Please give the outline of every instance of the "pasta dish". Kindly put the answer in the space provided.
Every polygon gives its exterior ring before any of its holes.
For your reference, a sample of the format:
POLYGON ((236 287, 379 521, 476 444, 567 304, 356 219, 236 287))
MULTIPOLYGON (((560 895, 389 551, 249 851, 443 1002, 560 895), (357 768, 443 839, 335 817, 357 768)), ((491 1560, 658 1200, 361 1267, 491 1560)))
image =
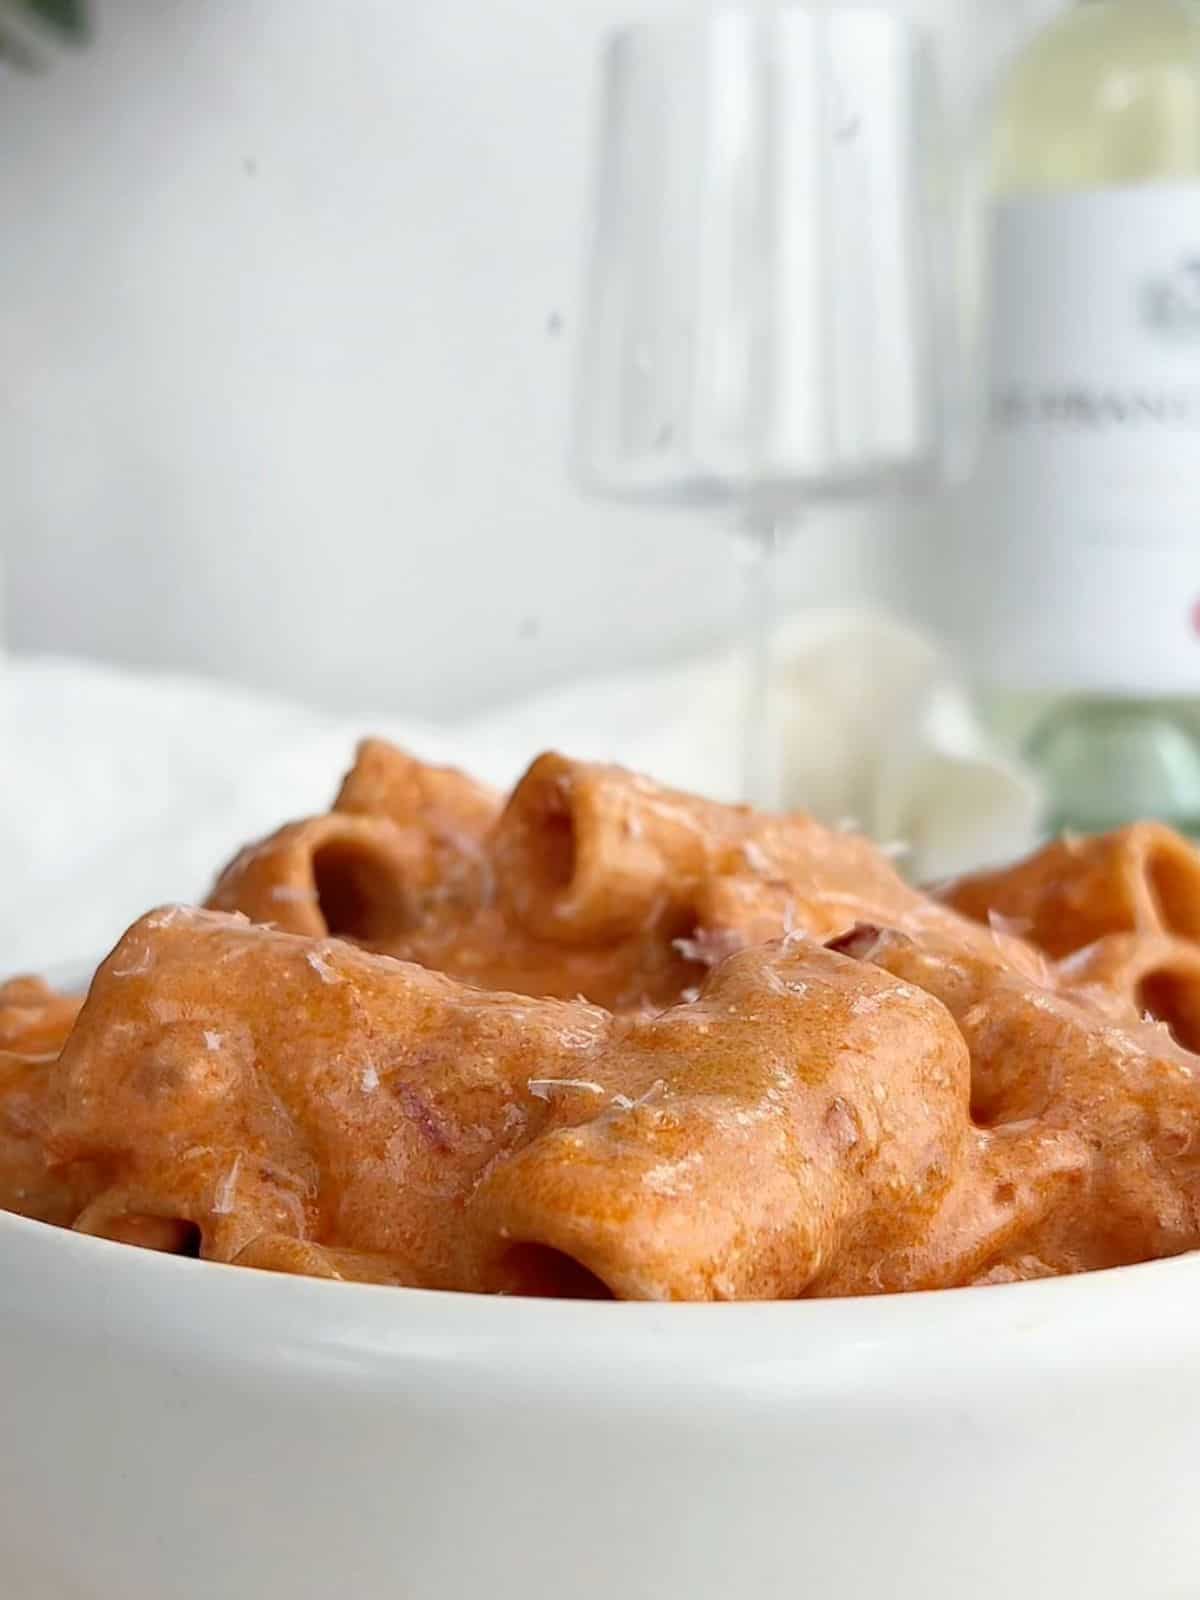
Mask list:
POLYGON ((767 1299, 883 1293, 1003 1282, 1098 1269, 1188 1252, 1200 1239, 1200 855, 1170 830, 1146 823, 1107 837, 1058 840, 1024 863, 924 892, 907 884, 872 843, 798 815, 770 816, 677 794, 619 769, 542 755, 508 797, 374 740, 363 745, 331 811, 246 848, 219 877, 205 907, 151 910, 123 935, 80 1002, 27 977, 0 984, 0 1209, 129 1244, 284 1272, 448 1290, 666 1300, 767 1299))

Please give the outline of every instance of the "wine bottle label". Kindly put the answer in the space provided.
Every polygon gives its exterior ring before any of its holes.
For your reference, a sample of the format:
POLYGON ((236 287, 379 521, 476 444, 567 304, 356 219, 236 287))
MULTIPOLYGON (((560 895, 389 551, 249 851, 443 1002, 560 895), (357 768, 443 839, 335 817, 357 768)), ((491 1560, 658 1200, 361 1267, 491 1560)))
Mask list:
POLYGON ((1012 200, 1000 204, 995 220, 990 402, 982 460, 958 544, 953 626, 985 681, 1021 690, 1084 690, 1127 694, 1200 693, 1200 183, 1182 182, 1012 200))

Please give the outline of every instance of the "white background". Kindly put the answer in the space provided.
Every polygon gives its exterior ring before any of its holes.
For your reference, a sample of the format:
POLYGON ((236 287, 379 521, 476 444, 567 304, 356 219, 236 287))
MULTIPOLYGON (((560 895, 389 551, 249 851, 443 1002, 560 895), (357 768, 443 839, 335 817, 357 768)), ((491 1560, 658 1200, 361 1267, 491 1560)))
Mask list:
MULTIPOLYGON (((330 704, 451 713, 583 670, 661 657, 728 628, 733 569, 719 530, 690 518, 581 505, 565 480, 563 424, 588 165, 595 53, 601 30, 630 12, 606 0, 100 0, 95 42, 39 79, 0 78, 0 549, 7 572, 7 635, 14 648, 67 649, 121 661, 201 669, 330 704)), ((914 514, 887 507, 869 517, 821 514, 789 558, 784 584, 791 599, 876 595, 901 603, 914 514)), ((1000 60, 1050 0, 913 0, 939 28, 960 140, 981 123, 986 87, 1000 60)), ((678 9, 678 0, 636 0, 634 15, 678 9)))

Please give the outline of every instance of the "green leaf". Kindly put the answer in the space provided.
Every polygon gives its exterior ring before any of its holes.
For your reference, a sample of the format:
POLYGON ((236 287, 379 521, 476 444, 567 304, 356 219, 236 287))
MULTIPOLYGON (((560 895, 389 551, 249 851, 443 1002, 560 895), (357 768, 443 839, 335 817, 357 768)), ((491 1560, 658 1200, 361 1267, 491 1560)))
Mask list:
POLYGON ((20 0, 20 6, 32 16, 64 36, 80 42, 89 34, 89 20, 86 0, 20 0))

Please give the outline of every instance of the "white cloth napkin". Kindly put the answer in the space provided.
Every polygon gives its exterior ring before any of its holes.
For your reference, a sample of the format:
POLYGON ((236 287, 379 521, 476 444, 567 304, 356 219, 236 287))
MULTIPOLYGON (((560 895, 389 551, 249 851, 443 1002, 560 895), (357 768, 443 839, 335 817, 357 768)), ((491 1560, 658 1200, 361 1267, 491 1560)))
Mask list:
MULTIPOLYGON (((147 676, 55 657, 0 663, 0 973, 90 965, 136 915, 156 903, 201 897, 218 867, 243 843, 289 819, 325 809, 361 735, 377 732, 434 761, 457 763, 498 784, 509 785, 537 751, 554 746, 574 756, 619 761, 670 783, 725 799, 738 798, 740 667, 725 654, 662 671, 581 683, 467 722, 439 725, 371 713, 338 718, 221 683, 166 675, 147 676)), ((929 642, 887 618, 840 613, 805 617, 781 628, 778 644, 786 800, 831 822, 851 820, 879 839, 907 847, 906 868, 919 878, 938 877, 1026 850, 1038 835, 1040 799, 1031 777, 987 745, 964 693, 929 642)))

